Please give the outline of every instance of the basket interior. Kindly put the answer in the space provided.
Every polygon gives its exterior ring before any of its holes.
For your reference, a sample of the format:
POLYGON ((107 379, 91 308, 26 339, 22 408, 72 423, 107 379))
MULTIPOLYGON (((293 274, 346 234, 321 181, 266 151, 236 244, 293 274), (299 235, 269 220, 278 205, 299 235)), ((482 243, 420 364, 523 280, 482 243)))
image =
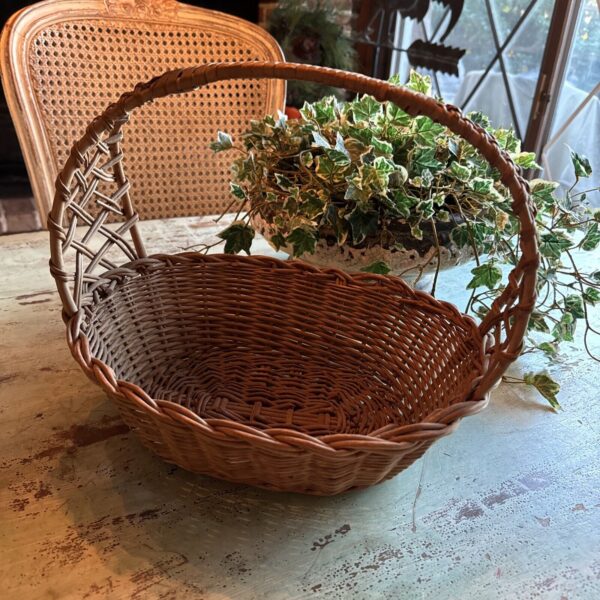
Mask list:
POLYGON ((334 274, 258 265, 229 257, 223 261, 168 261, 120 284, 94 308, 85 327, 92 354, 112 368, 118 378, 137 384, 153 398, 173 401, 206 418, 226 418, 259 428, 288 427, 316 436, 334 433, 370 434, 386 425, 418 423, 434 410, 464 400, 482 367, 482 343, 472 322, 445 307, 418 295, 416 300, 398 280, 342 282, 334 274))

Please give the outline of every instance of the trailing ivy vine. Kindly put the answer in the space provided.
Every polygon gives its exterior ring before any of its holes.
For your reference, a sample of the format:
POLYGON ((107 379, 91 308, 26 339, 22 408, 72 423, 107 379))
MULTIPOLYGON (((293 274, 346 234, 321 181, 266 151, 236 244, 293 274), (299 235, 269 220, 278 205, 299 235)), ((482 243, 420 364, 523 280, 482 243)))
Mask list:
MULTIPOLYGON (((396 106, 365 95, 347 103, 330 96, 303 106, 300 119, 288 121, 284 115, 251 122, 250 129, 236 142, 223 131, 211 145, 214 152, 234 152, 231 183, 232 205, 238 215, 234 223, 218 234, 225 243, 225 252, 250 252, 254 234, 252 218, 257 215, 272 226, 271 243, 278 248, 286 247, 296 257, 314 252, 318 240, 358 248, 372 247, 421 249, 435 247, 439 255, 441 233, 447 236, 444 242, 471 249, 476 264, 466 288, 471 292, 465 311, 484 317, 495 297, 503 291, 503 267, 515 266, 519 256, 517 219, 511 213, 511 196, 500 181, 500 175, 466 141, 425 116, 412 117, 396 106)), ((600 244, 600 210, 590 210, 586 197, 599 190, 574 191, 578 183, 592 174, 589 160, 571 151, 575 183, 565 194, 557 193, 558 184, 541 179, 531 180, 532 198, 538 210, 536 220, 542 264, 538 276, 538 301, 531 317, 524 353, 540 352, 550 361, 558 357, 561 343, 573 341, 577 323, 583 323, 585 349, 593 356, 588 336, 599 333, 590 320, 590 310, 600 302, 600 270, 584 270, 578 264, 579 252, 595 252, 600 244)), ((539 169, 534 153, 524 152, 512 129, 492 128, 488 118, 479 112, 467 116, 490 132, 522 169, 539 169)), ((533 385, 556 409, 558 385, 546 372, 528 374, 522 379, 504 378, 508 382, 533 385)), ((412 72, 408 86, 416 92, 431 94, 430 79, 412 72)), ((364 270, 386 274, 390 268, 381 260, 364 270)))

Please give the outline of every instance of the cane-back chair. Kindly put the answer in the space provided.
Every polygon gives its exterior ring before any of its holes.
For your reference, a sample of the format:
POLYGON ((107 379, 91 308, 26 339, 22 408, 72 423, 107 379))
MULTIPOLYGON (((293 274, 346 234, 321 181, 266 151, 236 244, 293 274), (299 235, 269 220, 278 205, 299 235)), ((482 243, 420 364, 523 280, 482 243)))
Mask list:
MULTIPOLYGON (((56 174, 68 157, 72 143, 81 137, 90 119, 118 99, 123 90, 166 70, 219 61, 235 62, 243 60, 278 61, 284 59, 280 47, 268 33, 255 25, 232 16, 187 5, 171 0, 47 0, 19 11, 6 23, 1 40, 1 63, 4 88, 24 156, 37 204, 44 221, 52 204, 56 174)), ((249 121, 284 108, 285 84, 277 80, 236 80, 222 82, 189 95, 163 98, 133 115, 123 142, 126 171, 131 174, 131 197, 141 219, 221 213, 231 200, 228 183, 230 157, 213 154, 208 145, 220 128, 235 135, 245 129, 249 121)), ((96 200, 103 197, 101 184, 95 191, 96 200)))

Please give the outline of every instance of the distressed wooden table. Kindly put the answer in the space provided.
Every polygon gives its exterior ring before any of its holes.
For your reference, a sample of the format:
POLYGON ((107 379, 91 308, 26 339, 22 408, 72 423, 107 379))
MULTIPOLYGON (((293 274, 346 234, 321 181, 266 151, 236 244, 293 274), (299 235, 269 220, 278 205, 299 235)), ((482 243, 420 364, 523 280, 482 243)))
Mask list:
MULTIPOLYGON (((393 480, 371 489, 328 499, 271 493, 190 474, 161 462, 142 448, 120 420, 112 404, 81 372, 68 353, 57 294, 48 271, 48 236, 45 232, 0 237, 0 597, 4 599, 64 598, 203 599, 323 599, 507 598, 600 599, 599 367, 573 347, 555 373, 562 381, 562 412, 554 414, 531 391, 504 384, 496 390, 489 410, 462 422, 457 432, 437 443, 422 459, 393 480)), ((171 251, 211 238, 216 228, 204 219, 144 223, 142 229, 149 249, 171 251)), ((523 357, 513 372, 531 367, 523 357)), ((459 296, 460 285, 441 296, 459 296)))

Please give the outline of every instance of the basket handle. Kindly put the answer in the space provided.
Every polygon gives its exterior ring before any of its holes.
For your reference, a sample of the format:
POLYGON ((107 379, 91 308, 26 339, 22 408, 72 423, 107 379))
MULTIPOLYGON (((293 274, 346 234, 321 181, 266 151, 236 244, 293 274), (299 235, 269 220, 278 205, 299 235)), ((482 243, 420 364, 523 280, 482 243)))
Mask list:
POLYGON ((373 96, 380 101, 391 101, 412 116, 424 115, 445 126, 474 146, 501 175, 501 182, 511 191, 513 212, 520 222, 520 240, 521 257, 509 277, 508 284, 480 325, 482 335, 491 333, 495 341, 488 370, 479 385, 478 392, 485 393, 498 380, 506 368, 521 352, 523 339, 536 296, 536 277, 539 261, 535 225, 535 209, 529 199, 529 186, 510 157, 483 128, 462 116, 460 109, 411 90, 359 74, 310 65, 279 62, 244 62, 240 63, 216 63, 170 71, 145 83, 138 84, 133 91, 123 95, 90 124, 85 134, 73 147, 64 168, 57 177, 55 198, 48 220, 51 245, 50 268, 63 303, 65 318, 69 318, 84 305, 85 294, 93 283, 92 266, 111 264, 103 258, 107 249, 116 244, 134 259, 147 256, 137 226, 137 217, 128 194, 129 183, 124 174, 120 146, 123 125, 128 121, 130 112, 153 100, 173 94, 185 93, 213 82, 231 79, 271 79, 306 80, 373 96), (119 186, 113 196, 106 199, 106 211, 94 219, 81 210, 91 197, 89 178, 108 178, 119 186), (108 231, 104 224, 111 204, 120 206, 126 220, 116 232, 108 231), (74 242, 76 217, 65 228, 63 224, 67 210, 88 225, 89 229, 82 242, 74 242), (64 254, 72 246, 76 254, 73 293, 68 283, 74 278, 65 271, 64 254), (99 252, 93 252, 85 243, 100 229, 107 239, 99 252), (110 157, 98 170, 99 153, 91 159, 85 155, 91 150, 110 157), (128 230, 133 241, 133 248, 122 237, 128 230), (87 257, 90 262, 84 270, 83 260, 87 257), (112 169, 112 176, 107 175, 107 169, 112 169))

